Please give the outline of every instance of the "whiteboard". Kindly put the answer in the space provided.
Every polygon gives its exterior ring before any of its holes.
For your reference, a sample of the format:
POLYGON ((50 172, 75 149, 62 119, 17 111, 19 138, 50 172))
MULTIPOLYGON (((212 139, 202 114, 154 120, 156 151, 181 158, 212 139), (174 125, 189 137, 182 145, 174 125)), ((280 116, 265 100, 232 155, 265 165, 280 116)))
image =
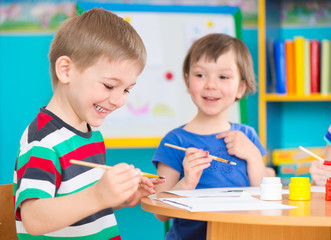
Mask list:
MULTIPOLYGON (((136 5, 78 2, 78 7, 85 10, 95 7, 101 7, 113 12, 127 21, 133 26, 141 37, 146 47, 147 53, 147 62, 144 70, 137 80, 137 84, 130 92, 125 105, 108 116, 100 129, 105 138, 161 138, 169 131, 190 121, 196 115, 196 109, 186 88, 182 75, 182 64, 187 51, 194 41, 207 34, 216 32, 236 36, 236 24, 234 13, 240 10, 236 7, 219 7, 183 6, 136 5)), ((239 103, 235 103, 229 112, 229 120, 235 122, 240 122, 240 108, 239 103)))

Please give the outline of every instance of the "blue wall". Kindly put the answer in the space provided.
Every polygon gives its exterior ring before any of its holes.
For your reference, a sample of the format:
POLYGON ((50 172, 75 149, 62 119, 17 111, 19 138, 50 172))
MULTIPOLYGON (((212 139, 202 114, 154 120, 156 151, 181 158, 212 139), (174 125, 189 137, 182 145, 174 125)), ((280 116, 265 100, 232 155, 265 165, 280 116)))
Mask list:
MULTIPOLYGON (((1 84, 0 95, 1 114, 0 123, 0 184, 12 183, 13 178, 13 174, 17 150, 18 150, 20 138, 27 125, 33 120, 38 112, 40 107, 47 105, 52 93, 51 82, 49 74, 48 50, 54 34, 46 34, 44 35, 0 35, 0 62, 1 66, 0 77, 1 84)), ((123 240, 137 239, 152 240, 164 239, 164 224, 156 219, 153 214, 143 211, 139 205, 133 208, 127 208, 116 211, 116 216, 123 240)), ((107 164, 113 165, 119 162, 126 162, 132 164, 146 172, 156 173, 156 171, 150 161, 156 149, 107 149, 107 164)), ((243 39, 251 50, 255 64, 255 71, 257 74, 257 29, 243 30, 243 39)), ((247 99, 248 111, 248 121, 257 131, 257 94, 247 99)))
MULTIPOLYGON (((13 171, 20 138, 24 130, 37 114, 40 107, 47 104, 52 94, 51 81, 49 75, 49 65, 47 56, 49 47, 53 34, 44 35, 14 35, 10 36, 0 35, 0 79, 1 83, 0 94, 1 115, 0 122, 0 184, 11 183, 13 178, 13 171)), ((303 135, 304 145, 320 146, 324 144, 322 138, 330 121, 330 103, 289 103, 282 107, 275 107, 275 111, 269 110, 274 115, 269 122, 269 126, 283 126, 281 133, 274 128, 274 134, 268 132, 268 136, 279 141, 280 147, 296 147, 298 138, 294 137, 299 133, 303 135), (283 110, 287 114, 283 116, 279 115, 283 110), (297 128, 293 128, 293 123, 297 123, 297 128), (299 109, 299 114, 294 113, 299 109)), ((118 221, 123 240, 136 239, 163 239, 163 223, 157 221, 153 215, 142 210, 139 205, 134 208, 128 208, 117 211, 116 216, 118 221)), ((150 161, 155 149, 108 149, 107 154, 107 163, 111 165, 119 162, 128 162, 145 171, 155 173, 155 170, 150 161)), ((252 53, 256 75, 258 72, 257 29, 243 29, 243 39, 252 53)), ((258 101, 257 94, 247 99, 248 115, 248 124, 254 127, 257 132, 258 120, 258 101)))

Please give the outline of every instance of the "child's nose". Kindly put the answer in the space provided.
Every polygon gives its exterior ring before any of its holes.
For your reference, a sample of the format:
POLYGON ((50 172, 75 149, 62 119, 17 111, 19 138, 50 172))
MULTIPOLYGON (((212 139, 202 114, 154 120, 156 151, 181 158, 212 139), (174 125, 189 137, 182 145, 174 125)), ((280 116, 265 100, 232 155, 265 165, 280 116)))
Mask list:
POLYGON ((216 82, 214 78, 207 78, 205 85, 205 88, 208 89, 215 89, 216 87, 216 82))
POLYGON ((126 100, 126 96, 122 94, 116 94, 112 93, 108 99, 109 103, 117 108, 119 108, 124 105, 126 100))

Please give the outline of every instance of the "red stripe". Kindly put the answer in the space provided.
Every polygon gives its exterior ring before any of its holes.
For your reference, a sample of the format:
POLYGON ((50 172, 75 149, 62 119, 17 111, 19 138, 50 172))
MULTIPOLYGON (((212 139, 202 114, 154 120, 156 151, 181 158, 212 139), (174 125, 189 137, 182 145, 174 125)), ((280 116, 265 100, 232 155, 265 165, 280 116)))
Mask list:
POLYGON ((104 142, 96 142, 98 143, 93 143, 85 145, 74 150, 75 151, 70 152, 63 156, 59 158, 62 168, 63 169, 64 169, 72 165, 69 161, 73 159, 76 160, 81 160, 97 154, 103 154, 106 152, 104 142))
POLYGON ((45 159, 37 157, 32 156, 26 164, 19 169, 17 171, 17 178, 20 179, 24 174, 26 170, 26 169, 31 167, 34 168, 38 168, 44 171, 55 174, 56 176, 56 185, 57 189, 60 185, 61 181, 61 176, 55 167, 52 161, 48 159, 45 159))
POLYGON ((121 240, 121 236, 119 235, 118 236, 108 239, 110 240, 121 240))
POLYGON ((38 131, 43 127, 51 120, 52 120, 52 117, 45 113, 41 112, 39 113, 38 114, 37 130, 38 131))

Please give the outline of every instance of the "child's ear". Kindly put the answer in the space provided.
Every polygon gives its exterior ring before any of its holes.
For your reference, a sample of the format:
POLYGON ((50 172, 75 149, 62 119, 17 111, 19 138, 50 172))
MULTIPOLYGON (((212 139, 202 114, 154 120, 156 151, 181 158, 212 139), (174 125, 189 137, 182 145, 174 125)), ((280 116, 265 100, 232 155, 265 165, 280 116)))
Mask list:
POLYGON ((243 80, 241 80, 239 85, 237 94, 236 98, 237 96, 237 99, 241 99, 245 94, 247 87, 247 85, 245 81, 243 80))
POLYGON ((184 74, 184 79, 187 89, 188 93, 190 93, 189 84, 189 74, 187 73, 184 74))
POLYGON ((55 67, 56 74, 60 82, 64 83, 65 84, 69 82, 69 73, 71 66, 72 68, 72 63, 71 59, 67 56, 61 56, 56 60, 55 67))

